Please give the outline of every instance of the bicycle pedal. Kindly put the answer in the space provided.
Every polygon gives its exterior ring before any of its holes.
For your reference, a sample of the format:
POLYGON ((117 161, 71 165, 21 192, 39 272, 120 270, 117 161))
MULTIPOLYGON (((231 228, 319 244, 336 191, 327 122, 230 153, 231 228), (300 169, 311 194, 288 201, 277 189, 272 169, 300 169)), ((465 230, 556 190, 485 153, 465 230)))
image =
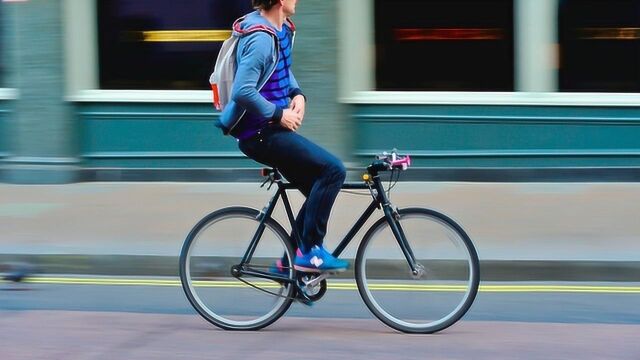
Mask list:
POLYGON ((311 307, 314 305, 314 301, 309 298, 308 297, 304 292, 300 291, 299 291, 297 296, 295 298, 296 301, 306 306, 311 307))

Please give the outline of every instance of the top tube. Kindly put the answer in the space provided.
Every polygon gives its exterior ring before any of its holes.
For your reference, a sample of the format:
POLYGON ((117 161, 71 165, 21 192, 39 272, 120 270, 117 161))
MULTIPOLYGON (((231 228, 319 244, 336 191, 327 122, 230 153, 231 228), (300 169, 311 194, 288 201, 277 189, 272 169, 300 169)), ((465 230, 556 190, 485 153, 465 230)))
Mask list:
MULTIPOLYGON (((399 171, 407 170, 411 163, 411 159, 409 155, 399 155, 395 149, 390 153, 386 152, 380 155, 376 156, 376 158, 366 169, 367 172, 364 176, 370 175, 377 178, 379 172, 401 170, 399 171)), ((278 186, 282 189, 288 190, 291 189, 296 189, 296 187, 290 183, 282 181, 283 177, 277 168, 263 168, 261 172, 263 176, 268 178, 263 183, 263 187, 267 182, 271 181, 271 184, 278 181, 278 186)), ((371 180, 370 179, 365 179, 361 182, 347 182, 342 185, 341 190, 369 190, 372 184, 366 182, 371 180)))
MULTIPOLYGON (((341 189, 344 190, 367 190, 370 188, 369 187, 366 183, 362 182, 346 182, 342 185, 341 189)), ((292 184, 288 182, 284 182, 280 184, 280 187, 286 190, 291 190, 289 189, 297 190, 297 188, 292 184)))

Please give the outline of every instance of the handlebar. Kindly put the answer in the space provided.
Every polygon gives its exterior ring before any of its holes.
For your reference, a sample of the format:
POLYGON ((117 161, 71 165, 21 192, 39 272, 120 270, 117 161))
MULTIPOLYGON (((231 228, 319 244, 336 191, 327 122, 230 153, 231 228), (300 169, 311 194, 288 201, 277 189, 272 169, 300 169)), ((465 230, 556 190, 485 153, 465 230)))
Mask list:
POLYGON ((395 160, 392 159, 390 162, 392 168, 399 168, 406 171, 411 164, 411 159, 409 155, 407 155, 403 157, 399 157, 394 153, 395 160))
POLYGON ((370 174, 374 175, 378 172, 383 171, 388 171, 397 169, 402 171, 406 170, 410 167, 411 163, 411 159, 409 155, 399 155, 395 149, 390 153, 384 152, 383 154, 375 156, 377 160, 373 162, 369 165, 367 169, 370 174))

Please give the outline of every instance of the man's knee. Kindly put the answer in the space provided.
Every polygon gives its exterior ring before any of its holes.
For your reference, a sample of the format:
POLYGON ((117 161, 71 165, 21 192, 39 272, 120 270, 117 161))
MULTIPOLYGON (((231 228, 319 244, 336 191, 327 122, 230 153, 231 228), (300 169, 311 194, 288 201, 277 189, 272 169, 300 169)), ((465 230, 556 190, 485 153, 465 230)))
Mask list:
POLYGON ((328 168, 328 172, 332 178, 333 178, 338 182, 344 182, 346 177, 346 169, 342 162, 341 161, 336 159, 336 160, 331 162, 329 167, 328 168))

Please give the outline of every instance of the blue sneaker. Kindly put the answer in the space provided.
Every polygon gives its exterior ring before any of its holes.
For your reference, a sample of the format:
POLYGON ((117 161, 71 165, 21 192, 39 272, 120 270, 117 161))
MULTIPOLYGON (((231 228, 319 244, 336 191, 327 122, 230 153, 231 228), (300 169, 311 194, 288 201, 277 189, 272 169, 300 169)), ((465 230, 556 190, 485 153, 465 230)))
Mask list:
POLYGON ((327 250, 320 246, 314 246, 308 253, 297 256, 294 262, 294 268, 299 271, 316 273, 321 272, 340 272, 346 270, 348 267, 348 262, 343 260, 338 259, 332 256, 327 250))

